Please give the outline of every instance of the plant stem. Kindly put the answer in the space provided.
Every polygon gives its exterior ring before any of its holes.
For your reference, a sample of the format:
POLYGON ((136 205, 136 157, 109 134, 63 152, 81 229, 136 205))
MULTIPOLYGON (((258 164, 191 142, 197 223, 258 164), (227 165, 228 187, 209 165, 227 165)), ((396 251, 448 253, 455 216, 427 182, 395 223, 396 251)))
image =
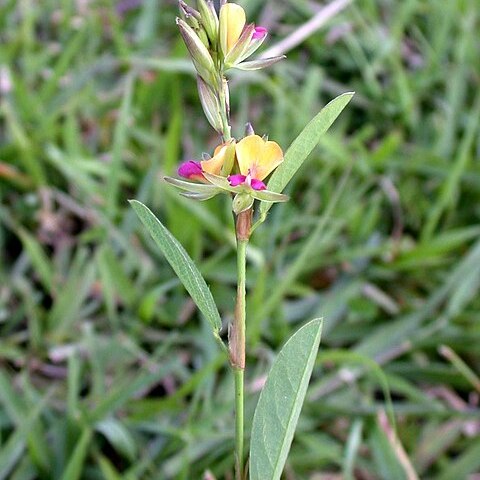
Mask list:
POLYGON ((243 467, 244 445, 244 369, 234 368, 235 388, 235 476, 236 480, 243 480, 243 467))
POLYGON ((232 333, 230 341, 230 350, 231 360, 234 372, 235 384, 235 460, 236 480, 242 480, 243 476, 244 440, 244 380, 245 358, 245 340, 246 296, 246 252, 248 239, 244 239, 238 238, 238 228, 237 230, 237 297, 234 323, 232 327, 232 333))

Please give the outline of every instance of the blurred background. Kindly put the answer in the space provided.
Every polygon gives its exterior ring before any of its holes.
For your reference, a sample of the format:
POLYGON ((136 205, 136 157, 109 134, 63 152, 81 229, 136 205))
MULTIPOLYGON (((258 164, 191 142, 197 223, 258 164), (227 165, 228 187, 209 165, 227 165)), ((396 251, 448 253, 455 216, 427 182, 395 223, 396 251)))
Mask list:
MULTIPOLYGON (((211 151, 219 141, 201 114, 192 67, 175 25, 177 2, 164 0, 0 0, 0 480, 201 479, 208 468, 219 479, 231 479, 233 463, 232 378, 208 328, 126 201, 135 197, 148 205, 187 248, 209 283, 225 323, 232 319, 235 287, 235 261, 232 216, 224 196, 201 204, 186 200, 161 180, 164 174, 174 174, 179 162, 211 151)), ((480 88, 479 0, 335 0, 331 3, 305 0, 243 0, 249 19, 270 29, 266 45, 289 58, 267 71, 233 74, 231 85, 234 136, 241 137, 247 120, 285 149, 312 117, 338 93, 355 90, 355 97, 289 185, 290 203, 273 207, 266 223, 255 232, 249 255, 247 425, 270 364, 286 338, 309 318, 325 317, 322 345, 285 473, 284 479, 480 479, 480 296, 480 88), (389 418, 386 384, 391 391, 396 427, 389 418)))

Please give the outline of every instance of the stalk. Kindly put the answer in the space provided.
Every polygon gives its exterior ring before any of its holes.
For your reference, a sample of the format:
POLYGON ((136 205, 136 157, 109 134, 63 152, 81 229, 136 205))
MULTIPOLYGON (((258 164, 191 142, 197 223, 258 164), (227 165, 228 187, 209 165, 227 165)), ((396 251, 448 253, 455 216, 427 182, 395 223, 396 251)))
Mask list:
MULTIPOLYGON (((252 210, 248 210, 237 215, 236 224, 237 252, 237 292, 234 321, 229 334, 229 341, 230 361, 234 374, 235 396, 235 480, 243 480, 244 470, 244 389, 246 313, 246 251, 251 232, 252 210)), ((225 77, 221 74, 218 91, 218 96, 221 112, 223 142, 231 140, 231 128, 229 124, 227 98, 227 89, 225 77)))
POLYGON ((234 322, 229 335, 230 359, 234 371, 235 387, 235 476, 236 480, 243 480, 244 438, 244 386, 245 352, 246 308, 246 251, 250 234, 252 211, 248 210, 239 214, 237 218, 236 226, 237 246, 237 295, 234 322))

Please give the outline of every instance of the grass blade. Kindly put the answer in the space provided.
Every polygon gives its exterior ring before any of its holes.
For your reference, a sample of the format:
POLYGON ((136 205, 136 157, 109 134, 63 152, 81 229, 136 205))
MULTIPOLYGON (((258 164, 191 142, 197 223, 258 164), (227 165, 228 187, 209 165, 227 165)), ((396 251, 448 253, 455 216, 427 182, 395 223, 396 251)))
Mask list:
POLYGON ((79 480, 82 476, 84 464, 88 451, 90 447, 90 443, 92 436, 92 432, 89 428, 85 428, 78 442, 66 468, 60 480, 79 480))

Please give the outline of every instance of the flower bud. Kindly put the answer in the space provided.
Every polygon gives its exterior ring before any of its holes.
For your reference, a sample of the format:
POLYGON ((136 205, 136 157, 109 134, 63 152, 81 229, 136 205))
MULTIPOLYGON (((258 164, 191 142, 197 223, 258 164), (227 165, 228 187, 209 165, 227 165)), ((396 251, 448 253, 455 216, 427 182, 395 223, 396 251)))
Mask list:
POLYGON ((246 15, 244 9, 240 6, 234 3, 227 3, 221 6, 220 12, 219 27, 220 45, 222 53, 226 57, 240 37, 244 28, 246 21, 246 15))
POLYGON ((202 77, 205 82, 210 85, 215 85, 216 81, 215 72, 215 66, 212 58, 207 48, 199 37, 195 32, 184 20, 177 18, 176 22, 179 27, 180 31, 198 74, 202 77))
POLYGON ((182 0, 179 0, 179 7, 181 12, 187 17, 193 17, 197 20, 199 21, 201 20, 201 16, 200 12, 195 9, 191 7, 182 0))
POLYGON ((217 97, 207 83, 199 76, 197 78, 197 83, 200 101, 207 119, 211 125, 217 132, 222 133, 222 125, 221 108, 217 97))
POLYGON ((179 5, 180 11, 186 23, 196 31, 200 28, 200 23, 201 17, 199 12, 188 5, 182 0, 180 0, 179 5))
POLYGON ((201 21, 207 35, 211 43, 214 45, 217 43, 218 39, 219 22, 217 14, 212 0, 198 0, 198 5, 201 17, 201 21))
POLYGON ((196 32, 198 36, 206 48, 208 49, 210 45, 209 42, 208 37, 206 32, 203 28, 199 28, 196 32))
POLYGON ((247 122, 245 126, 245 137, 253 135, 255 135, 255 132, 253 127, 251 123, 249 122, 247 122))
POLYGON ((254 200, 252 196, 247 193, 238 193, 234 198, 232 202, 232 209, 236 215, 238 215, 243 212, 248 210, 252 207, 254 200))

